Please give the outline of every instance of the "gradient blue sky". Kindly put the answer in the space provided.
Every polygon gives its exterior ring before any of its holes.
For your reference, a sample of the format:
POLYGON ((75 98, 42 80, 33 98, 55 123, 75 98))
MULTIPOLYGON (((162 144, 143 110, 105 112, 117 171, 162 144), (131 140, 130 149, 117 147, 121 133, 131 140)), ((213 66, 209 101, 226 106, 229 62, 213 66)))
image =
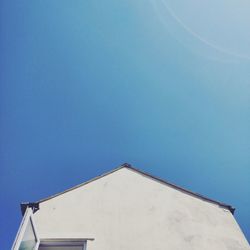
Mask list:
POLYGON ((75 1, 54 0, 18 1, 0 0, 0 82, 0 136, 0 243, 1 249, 10 249, 21 219, 19 203, 23 201, 35 201, 80 183, 127 162, 138 168, 199 193, 235 206, 237 210, 235 216, 246 236, 250 239, 250 84, 250 2, 241 0, 236 1, 220 0, 199 1, 141 0, 75 1))

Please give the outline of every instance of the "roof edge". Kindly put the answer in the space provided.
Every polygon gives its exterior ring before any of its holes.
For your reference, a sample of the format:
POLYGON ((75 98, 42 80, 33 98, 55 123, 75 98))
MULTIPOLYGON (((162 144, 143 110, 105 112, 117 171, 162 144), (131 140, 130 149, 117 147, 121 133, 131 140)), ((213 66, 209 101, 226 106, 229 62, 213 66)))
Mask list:
POLYGON ((169 186, 175 189, 205 201, 212 203, 229 210, 233 215, 235 211, 235 208, 230 205, 215 200, 202 195, 198 193, 193 192, 189 190, 176 185, 158 177, 156 177, 146 172, 140 170, 127 163, 125 163, 110 171, 100 175, 87 181, 61 192, 43 199, 39 200, 36 202, 25 203, 21 203, 21 207, 22 213, 23 215, 27 207, 32 207, 36 212, 39 208, 39 204, 46 201, 51 199, 68 192, 83 186, 94 181, 111 174, 123 168, 126 168, 145 176, 157 181, 161 183, 169 186))
POLYGON ((125 163, 117 167, 112 170, 97 176, 89 180, 72 187, 61 192, 55 194, 43 199, 37 201, 36 203, 41 203, 53 198, 57 197, 58 196, 73 190, 83 186, 97 180, 101 178, 111 174, 125 167, 131 166, 129 164, 125 163))
POLYGON ((228 209, 233 215, 235 211, 237 209, 228 204, 221 202, 218 201, 205 196, 198 193, 193 192, 185 188, 183 188, 179 186, 165 180, 158 177, 152 175, 144 171, 138 170, 140 169, 135 168, 129 164, 126 163, 121 166, 123 166, 134 171, 139 173, 145 176, 157 181, 161 183, 172 187, 175 189, 190 195, 195 197, 209 202, 220 206, 221 207, 228 209))

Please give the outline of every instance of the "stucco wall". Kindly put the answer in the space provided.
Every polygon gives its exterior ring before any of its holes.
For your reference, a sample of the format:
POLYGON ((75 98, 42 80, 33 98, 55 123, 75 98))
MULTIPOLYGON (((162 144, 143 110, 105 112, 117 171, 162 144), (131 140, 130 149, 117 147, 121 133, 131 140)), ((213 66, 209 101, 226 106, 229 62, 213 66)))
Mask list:
POLYGON ((74 190, 41 203, 40 210, 36 212, 34 216, 38 231, 41 238, 55 238, 66 237, 93 238, 96 240, 88 242, 87 250, 186 250, 250 250, 249 246, 234 218, 229 211, 216 205, 191 196, 174 189, 126 168, 123 168, 113 173, 74 190))

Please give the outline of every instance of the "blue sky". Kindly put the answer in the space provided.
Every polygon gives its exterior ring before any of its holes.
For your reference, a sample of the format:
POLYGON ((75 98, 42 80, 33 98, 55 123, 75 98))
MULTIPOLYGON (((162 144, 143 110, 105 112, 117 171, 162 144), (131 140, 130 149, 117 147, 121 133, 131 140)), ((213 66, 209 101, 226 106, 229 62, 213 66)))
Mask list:
POLYGON ((21 219, 19 203, 23 201, 35 201, 80 183, 127 162, 138 168, 187 188, 237 207, 235 216, 246 236, 250 241, 250 155, 249 105, 250 87, 250 18, 249 14, 250 5, 249 1, 203 1, 202 5, 197 1, 178 1, 162 0, 134 1, 130 0, 86 1, 78 0, 70 1, 60 0, 14 1, 0 0, 0 67, 0 120, 0 204, 0 238, 2 249, 10 248, 21 219))

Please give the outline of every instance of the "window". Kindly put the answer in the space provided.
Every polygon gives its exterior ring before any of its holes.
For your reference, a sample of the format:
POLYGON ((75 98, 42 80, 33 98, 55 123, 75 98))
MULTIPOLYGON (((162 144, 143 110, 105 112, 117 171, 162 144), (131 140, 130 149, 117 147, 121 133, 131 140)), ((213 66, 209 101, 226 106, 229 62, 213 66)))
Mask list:
POLYGON ((33 217, 32 218, 33 213, 31 208, 27 208, 19 229, 15 240, 13 245, 12 250, 37 250, 40 242, 35 229, 33 217))
POLYGON ((86 239, 43 239, 45 240, 41 240, 40 247, 39 245, 39 250, 86 250, 86 239))
POLYGON ((26 229, 25 230, 21 243, 19 247, 19 250, 35 249, 37 243, 37 239, 34 232, 34 228, 31 219, 29 218, 26 229))
POLYGON ((79 239, 75 238, 45 239, 40 239, 37 232, 35 225, 33 216, 33 212, 31 208, 27 208, 22 221, 12 248, 12 250, 86 250, 87 241, 92 239, 83 238, 79 239))

